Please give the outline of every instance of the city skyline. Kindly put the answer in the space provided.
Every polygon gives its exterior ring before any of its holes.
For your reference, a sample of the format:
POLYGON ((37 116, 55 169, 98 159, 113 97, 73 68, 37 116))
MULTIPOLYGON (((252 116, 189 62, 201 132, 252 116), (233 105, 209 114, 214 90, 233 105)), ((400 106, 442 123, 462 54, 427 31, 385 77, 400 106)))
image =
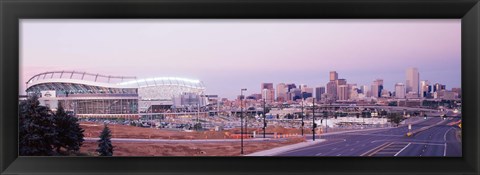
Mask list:
POLYGON ((376 78, 384 79, 385 90, 394 91, 395 83, 405 83, 405 69, 409 67, 417 67, 420 74, 420 81, 428 80, 433 84, 437 82, 446 85, 448 89, 460 87, 460 20, 393 20, 393 22, 384 20, 301 20, 296 22, 287 20, 242 20, 231 22, 223 20, 144 20, 137 21, 123 20, 104 21, 85 20, 21 20, 21 70, 20 93, 24 92, 24 82, 34 74, 51 70, 73 70, 125 76, 138 75, 140 79, 161 76, 171 76, 198 79, 204 82, 207 88, 206 92, 231 99, 240 94, 240 88, 248 88, 247 94, 260 93, 258 85, 264 82, 273 83, 275 89, 278 83, 305 84, 312 88, 324 86, 329 82, 329 71, 337 71, 339 79, 347 79, 348 83, 369 86, 376 78), (392 35, 396 32, 403 32, 400 36, 392 35))

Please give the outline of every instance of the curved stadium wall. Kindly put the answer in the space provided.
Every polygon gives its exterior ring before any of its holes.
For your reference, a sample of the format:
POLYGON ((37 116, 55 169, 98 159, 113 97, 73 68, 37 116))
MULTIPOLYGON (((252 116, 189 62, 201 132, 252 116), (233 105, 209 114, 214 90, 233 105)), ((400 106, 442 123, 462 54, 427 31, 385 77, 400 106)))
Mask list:
POLYGON ((95 118, 139 118, 139 101, 171 101, 173 97, 188 93, 193 93, 199 95, 204 95, 205 87, 201 81, 174 77, 161 77, 145 79, 137 79, 136 77, 116 76, 111 76, 84 72, 66 71, 53 71, 51 72, 45 72, 35 75, 26 82, 26 88, 27 95, 37 95, 41 104, 49 107, 54 110, 57 108, 57 104, 61 104, 66 110, 75 113, 77 117, 84 118, 94 117, 95 118))

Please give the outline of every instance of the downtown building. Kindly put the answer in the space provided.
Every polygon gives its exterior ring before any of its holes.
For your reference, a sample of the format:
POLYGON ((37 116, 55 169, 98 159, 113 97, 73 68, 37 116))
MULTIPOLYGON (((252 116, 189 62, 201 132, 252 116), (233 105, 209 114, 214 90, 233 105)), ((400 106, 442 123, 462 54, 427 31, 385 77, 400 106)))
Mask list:
POLYGON ((406 71, 406 81, 405 85, 407 98, 418 98, 420 94, 420 87, 419 72, 417 68, 408 68, 406 71))
POLYGON ((322 95, 325 94, 325 87, 321 86, 323 87, 316 87, 315 90, 315 97, 317 101, 323 100, 322 99, 322 95))
POLYGON ((338 73, 335 71, 330 71, 329 76, 329 82, 327 84, 327 93, 330 98, 333 98, 330 100, 336 100, 337 96, 337 87, 338 73))
POLYGON ((396 83, 395 86, 395 98, 402 99, 404 99, 406 95, 406 93, 405 84, 401 83, 396 83))
POLYGON ((377 98, 378 98, 382 96, 383 86, 383 79, 377 79, 374 81, 373 82, 371 86, 371 96, 377 98))
POLYGON ((205 99, 199 97, 205 95, 205 87, 201 81, 175 77, 159 77, 144 79, 139 79, 136 77, 118 76, 114 76, 72 71, 53 71, 36 74, 26 82, 26 91, 27 95, 37 95, 41 104, 55 111, 60 103, 66 110, 74 113, 77 117, 86 118, 90 117, 99 118, 136 118, 140 117, 141 113, 159 113, 165 110, 174 108, 176 103, 180 107, 184 105, 192 105, 197 106, 206 104, 205 99))
POLYGON ((262 100, 264 100, 269 104, 273 103, 275 100, 275 90, 273 84, 274 83, 263 83, 262 82, 261 87, 262 100))

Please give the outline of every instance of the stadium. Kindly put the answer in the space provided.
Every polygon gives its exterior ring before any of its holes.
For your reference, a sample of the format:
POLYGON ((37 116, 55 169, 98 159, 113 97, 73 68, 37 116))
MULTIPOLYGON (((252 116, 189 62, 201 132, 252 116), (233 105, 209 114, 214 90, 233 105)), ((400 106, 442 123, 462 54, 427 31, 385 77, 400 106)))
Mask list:
POLYGON ((94 117, 99 118, 139 118, 141 113, 154 113, 164 111, 174 106, 175 99, 186 95, 197 97, 196 104, 204 104, 201 99, 205 92, 205 87, 202 81, 183 78, 173 77, 159 77, 143 79, 138 79, 137 77, 121 76, 114 76, 72 71, 51 71, 37 74, 30 78, 26 83, 26 89, 27 95, 31 95, 36 94, 39 98, 40 103, 54 110, 56 109, 59 103, 68 111, 75 113, 77 117, 84 118, 94 117))

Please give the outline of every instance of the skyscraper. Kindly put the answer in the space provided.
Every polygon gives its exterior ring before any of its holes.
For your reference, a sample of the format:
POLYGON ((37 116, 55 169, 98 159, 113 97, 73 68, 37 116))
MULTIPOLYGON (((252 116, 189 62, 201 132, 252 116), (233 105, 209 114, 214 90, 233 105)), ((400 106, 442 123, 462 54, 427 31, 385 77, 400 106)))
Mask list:
POLYGON ((338 73, 335 71, 330 71, 330 81, 334 81, 338 79, 338 73))
POLYGON ((376 97, 381 97, 381 93, 383 89, 383 79, 377 79, 374 81, 373 82, 371 86, 371 96, 375 97, 378 98, 376 97))
POLYGON ((405 98, 405 85, 402 83, 396 83, 395 86, 395 98, 405 98))
POLYGON ((268 102, 269 104, 273 102, 274 102, 275 97, 275 93, 274 89, 263 89, 262 94, 262 99, 265 99, 267 104, 268 102))
POLYGON ((279 83, 281 84, 277 84, 276 92, 277 92, 276 96, 277 101, 283 101, 287 100, 287 94, 288 90, 286 84, 284 83, 279 83))
POLYGON ((335 81, 331 81, 327 83, 327 94, 329 94, 332 99, 336 99, 337 91, 337 86, 335 81))
POLYGON ((266 99, 267 104, 268 103, 272 103, 274 101, 275 97, 275 91, 273 87, 273 83, 262 83, 261 85, 262 99, 266 99))
POLYGON ((431 89, 430 82, 427 80, 422 80, 420 83, 420 97, 426 97, 430 92, 431 94, 431 89))
POLYGON ((325 92, 325 87, 321 86, 323 87, 316 87, 315 90, 315 96, 317 101, 321 100, 322 93, 323 95, 325 92))
POLYGON ((337 87, 338 73, 335 71, 330 71, 329 78, 330 76, 329 82, 327 84, 327 93, 332 99, 333 100, 337 99, 337 87))
POLYGON ((348 100, 349 98, 350 91, 349 90, 349 86, 347 85, 339 85, 338 87, 337 94, 338 100, 348 100))
POLYGON ((417 94, 417 98, 418 96, 420 91, 419 80, 419 73, 417 68, 408 68, 406 71, 406 93, 407 93, 417 94))

